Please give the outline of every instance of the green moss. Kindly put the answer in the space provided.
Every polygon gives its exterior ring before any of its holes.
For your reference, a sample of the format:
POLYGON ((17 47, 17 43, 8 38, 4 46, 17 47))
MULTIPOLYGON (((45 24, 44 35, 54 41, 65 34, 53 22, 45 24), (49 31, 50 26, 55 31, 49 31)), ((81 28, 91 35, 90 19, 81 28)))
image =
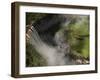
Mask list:
POLYGON ((42 18, 43 17, 47 15, 48 14, 40 13, 33 13, 35 14, 31 13, 26 13, 26 25, 30 24, 31 21, 37 21, 37 20, 42 18))
POLYGON ((80 22, 71 23, 67 26, 65 27, 66 31, 66 35, 65 35, 67 42, 70 46, 71 52, 77 52, 75 53, 79 54, 85 58, 89 58, 89 22, 88 15, 87 17, 83 17, 83 20, 80 22))
POLYGON ((36 51, 32 45, 28 43, 26 45, 26 67, 31 67, 35 66, 33 67, 38 66, 46 66, 46 60, 38 53, 36 51))

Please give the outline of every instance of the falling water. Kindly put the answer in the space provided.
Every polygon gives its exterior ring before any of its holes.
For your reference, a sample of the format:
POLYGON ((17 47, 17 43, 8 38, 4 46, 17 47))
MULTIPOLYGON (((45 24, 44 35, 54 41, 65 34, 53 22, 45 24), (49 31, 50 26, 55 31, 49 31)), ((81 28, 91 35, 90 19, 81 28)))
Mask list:
POLYGON ((44 58, 47 62, 47 65, 51 66, 62 65, 68 64, 72 62, 69 61, 69 58, 65 58, 65 54, 66 50, 68 47, 68 45, 65 45, 63 42, 63 37, 62 39, 60 35, 62 34, 56 33, 55 37, 55 41, 57 44, 57 46, 52 46, 44 42, 43 42, 38 33, 34 27, 33 25, 33 30, 31 34, 30 42, 34 47, 39 54, 44 57, 44 58))

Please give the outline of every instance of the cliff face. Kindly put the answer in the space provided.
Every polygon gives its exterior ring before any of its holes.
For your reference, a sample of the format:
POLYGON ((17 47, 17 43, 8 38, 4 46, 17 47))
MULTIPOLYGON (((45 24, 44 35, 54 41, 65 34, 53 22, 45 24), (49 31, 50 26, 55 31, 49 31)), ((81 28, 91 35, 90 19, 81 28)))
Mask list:
MULTIPOLYGON (((64 16, 58 15, 55 14, 55 15, 48 15, 40 19, 39 19, 32 24, 31 27, 30 26, 28 26, 29 28, 28 28, 28 31, 30 31, 31 33, 32 29, 31 28, 32 28, 32 26, 34 26, 40 37, 45 42, 51 45, 56 45, 56 43, 54 42, 54 37, 57 31, 61 28, 61 24, 64 23, 66 21, 66 18, 64 16), (30 31, 31 30, 31 31, 30 31)), ((29 32, 28 33, 29 34, 29 32)))
POLYGON ((36 21, 33 25, 39 33, 41 33, 45 31, 51 32, 50 31, 57 32, 57 30, 59 30, 61 23, 62 23, 67 19, 61 15, 56 14, 58 15, 54 14, 53 15, 51 14, 49 15, 48 15, 36 21), (53 31, 53 30, 54 30, 55 31, 53 31))

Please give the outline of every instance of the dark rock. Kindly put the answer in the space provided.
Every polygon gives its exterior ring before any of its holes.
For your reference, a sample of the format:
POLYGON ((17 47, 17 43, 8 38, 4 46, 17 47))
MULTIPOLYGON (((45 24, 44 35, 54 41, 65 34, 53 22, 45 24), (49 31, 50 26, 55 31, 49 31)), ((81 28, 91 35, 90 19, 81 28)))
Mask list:
POLYGON ((56 45, 55 41, 54 40, 54 36, 57 31, 61 28, 61 24, 65 22, 66 20, 66 18, 64 16, 56 14, 48 14, 48 15, 36 21, 33 25, 37 31, 43 41, 47 43, 52 45, 56 45))

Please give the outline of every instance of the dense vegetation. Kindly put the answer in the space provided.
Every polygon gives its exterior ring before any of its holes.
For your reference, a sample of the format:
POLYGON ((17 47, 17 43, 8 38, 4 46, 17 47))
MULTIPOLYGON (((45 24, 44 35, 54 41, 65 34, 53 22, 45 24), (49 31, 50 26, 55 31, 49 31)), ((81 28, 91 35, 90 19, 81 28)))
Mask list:
POLYGON ((80 56, 89 60, 89 20, 88 16, 83 16, 81 21, 79 21, 76 23, 77 22, 71 23, 66 27, 65 25, 66 32, 67 30, 66 39, 70 46, 71 52, 71 53, 76 55, 76 56, 80 55, 80 56))
POLYGON ((26 66, 31 66, 29 67, 36 66, 46 66, 46 60, 38 53, 36 51, 32 45, 28 43, 26 45, 26 50, 27 48, 26 53, 26 66))

